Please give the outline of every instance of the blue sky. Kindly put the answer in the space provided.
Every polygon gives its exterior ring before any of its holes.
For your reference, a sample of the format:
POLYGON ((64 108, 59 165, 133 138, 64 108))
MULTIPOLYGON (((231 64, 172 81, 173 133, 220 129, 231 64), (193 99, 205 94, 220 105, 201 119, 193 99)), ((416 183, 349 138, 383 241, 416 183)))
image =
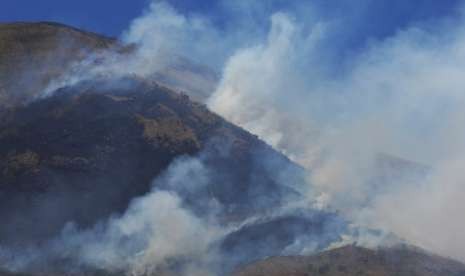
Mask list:
POLYGON ((147 0, 48 0, 0 0, 0 21, 56 21, 93 31, 113 36, 118 35, 129 23, 134 18, 140 15, 142 10, 147 5, 147 0))
MULTIPOLYGON (((355 24, 356 34, 352 33, 348 39, 357 40, 364 36, 384 37, 389 35, 413 21, 423 21, 452 15, 457 12, 457 4, 461 0, 449 0, 445 1, 431 0, 358 0, 353 1, 347 0, 326 0, 288 1, 280 0, 270 1, 264 0, 273 4, 266 5, 267 9, 272 10, 284 9, 297 2, 312 2, 323 15, 330 17, 341 17, 350 16, 355 17, 350 21, 355 24)), ((117 36, 128 25, 131 20, 141 14, 149 0, 84 0, 74 1, 52 0, 2 0, 0 6, 0 21, 36 21, 41 20, 56 21, 93 31, 113 36, 117 36)), ((221 2, 217 0, 169 0, 171 4, 183 12, 191 12, 205 14, 212 18, 214 22, 221 24, 227 21, 227 15, 221 2)))

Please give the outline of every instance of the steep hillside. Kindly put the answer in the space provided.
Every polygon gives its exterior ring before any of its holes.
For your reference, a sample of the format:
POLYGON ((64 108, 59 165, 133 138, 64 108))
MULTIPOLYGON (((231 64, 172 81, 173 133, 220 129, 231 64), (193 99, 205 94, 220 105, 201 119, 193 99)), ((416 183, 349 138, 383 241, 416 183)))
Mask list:
MULTIPOLYGON (((0 276, 22 275, 5 271, 22 256, 31 248, 42 250, 57 240, 71 222, 74 229, 86 231, 109 219, 124 214, 134 199, 146 195, 155 188, 176 193, 182 200, 182 208, 208 221, 209 215, 214 214, 216 227, 227 229, 226 234, 208 246, 215 253, 214 270, 223 276, 239 266, 252 263, 237 271, 236 276, 325 275, 365 275, 380 276, 427 275, 465 275, 463 265, 409 248, 373 250, 350 247, 334 250, 310 257, 273 257, 257 263, 253 262, 272 256, 281 256, 308 244, 318 252, 337 240, 347 229, 347 222, 336 213, 313 209, 309 206, 280 208, 303 198, 298 189, 305 185, 306 171, 253 135, 216 115, 187 95, 196 95, 196 99, 204 98, 217 79, 213 72, 182 57, 173 58, 175 62, 149 79, 142 79, 131 74, 124 76, 99 76, 62 87, 45 97, 37 97, 50 82, 63 74, 75 63, 97 54, 115 51, 122 56, 129 55, 137 48, 121 46, 116 40, 53 23, 0 24, 0 215, 2 222, 0 229, 0 276), (199 161, 205 167, 200 176, 186 170, 181 187, 172 187, 160 180, 171 166, 190 159, 199 161), (186 92, 174 91, 173 87, 186 92)), ((73 260, 74 251, 65 256, 58 251, 59 258, 41 259, 26 269, 27 275, 119 275, 124 272, 102 271, 99 266, 82 268, 81 259, 73 260), (76 271, 69 271, 69 264, 75 265, 76 271)), ((376 189, 383 191, 393 178, 407 179, 425 175, 428 169, 410 162, 383 155, 376 161, 379 169, 373 181, 376 189)), ((175 256, 163 264, 161 271, 176 275, 179 267, 190 262, 189 258, 175 256)))
POLYGON ((43 89, 51 80, 64 72, 75 62, 83 59, 91 53, 97 53, 114 45, 116 40, 55 23, 42 22, 38 23, 22 23, 0 24, 0 107, 10 107, 29 100, 43 89))
POLYGON ((61 229, 65 222, 73 220, 87 226, 112 213, 124 210, 131 198, 148 192, 152 181, 175 158, 182 155, 193 155, 203 151, 206 160, 215 170, 216 186, 210 187, 211 195, 227 206, 232 216, 237 216, 273 206, 279 202, 283 193, 292 194, 287 188, 278 185, 272 174, 258 156, 266 156, 284 168, 288 167, 296 172, 297 178, 300 169, 257 138, 208 111, 204 106, 191 102, 188 97, 153 83, 131 78, 126 79, 93 81, 62 89, 53 96, 11 111, 3 117, 0 127, 0 214, 6 223, 0 230, 0 241, 13 238, 18 242, 30 239, 41 239, 61 229))
MULTIPOLYGON (((0 241, 2 248, 19 249, 31 246, 38 246, 59 235, 67 223, 72 222, 80 229, 87 229, 111 216, 124 213, 133 199, 146 194, 152 189, 153 181, 175 161, 186 156, 198 158, 208 169, 208 182, 197 184, 194 179, 178 192, 189 209, 201 216, 207 213, 215 213, 221 224, 241 223, 246 219, 263 213, 264 218, 252 223, 246 223, 232 231, 231 237, 219 242, 220 255, 224 256, 223 272, 230 270, 237 265, 260 259, 265 256, 278 254, 306 230, 316 241, 321 234, 331 238, 322 240, 321 248, 340 236, 334 231, 328 236, 320 230, 342 222, 333 214, 322 213, 305 216, 286 214, 271 215, 286 201, 300 196, 292 185, 303 185, 304 170, 254 136, 207 110, 205 106, 194 102, 186 94, 173 91, 159 82, 177 86, 180 81, 192 80, 190 72, 211 75, 208 71, 182 58, 166 71, 153 76, 156 81, 134 77, 97 77, 58 89, 45 98, 35 98, 50 81, 57 77, 76 61, 114 46, 116 41, 61 25, 48 23, 31 24, 19 23, 3 25, 0 29, 2 76, 0 135, 0 214, 3 224, 0 230, 0 241), (260 235, 270 225, 280 226, 267 235, 260 235), (250 246, 263 247, 260 251, 243 254, 250 246), (272 247, 265 246, 272 238, 278 243, 272 247), (211 210, 210 202, 216 202, 217 210, 211 210), (32 73, 35 77, 23 79, 23 75, 32 73), (237 252, 237 258, 229 252, 237 252)), ((57 268, 46 267, 48 272, 57 268)), ((162 180, 154 185, 164 185, 162 180)))
POLYGON ((362 275, 371 276, 461 276, 465 275, 465 265, 448 259, 428 254, 417 249, 404 247, 374 250, 366 249, 353 246, 348 246, 342 248, 331 250, 314 256, 306 257, 273 257, 247 266, 237 271, 234 275, 237 276, 311 276, 360 276, 362 275))
MULTIPOLYGON (((0 24, 0 110, 26 103, 39 94, 55 79, 65 74, 74 66, 87 58, 92 57, 92 62, 101 62, 107 58, 117 58, 126 59, 137 49, 132 45, 125 45, 117 40, 93 33, 84 31, 65 25, 49 22, 40 22, 36 23, 16 23, 0 24)), ((188 59, 183 57, 173 58, 172 64, 161 70, 153 73, 152 78, 165 85, 174 89, 184 91, 197 100, 203 100, 212 91, 217 80, 217 75, 207 67, 192 62, 188 59)))

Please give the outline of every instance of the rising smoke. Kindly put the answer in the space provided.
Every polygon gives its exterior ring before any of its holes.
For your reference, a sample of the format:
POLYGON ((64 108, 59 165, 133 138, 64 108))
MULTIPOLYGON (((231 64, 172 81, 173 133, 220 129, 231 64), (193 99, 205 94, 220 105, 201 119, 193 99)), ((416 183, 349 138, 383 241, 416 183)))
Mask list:
MULTIPOLYGON (((346 221, 336 214, 307 207, 303 204, 290 205, 286 202, 303 198, 295 196, 295 192, 281 194, 278 199, 284 202, 280 205, 270 200, 274 188, 266 181, 257 179, 252 183, 258 187, 264 185, 269 187, 267 192, 263 186, 259 194, 248 200, 248 195, 234 195, 234 202, 242 201, 252 209, 257 207, 259 211, 254 211, 244 214, 229 211, 235 204, 224 203, 220 196, 211 191, 215 188, 217 179, 215 175, 221 174, 225 185, 228 176, 218 167, 211 165, 209 158, 215 158, 211 145, 195 157, 180 156, 158 177, 152 182, 152 190, 147 194, 133 200, 124 214, 116 214, 107 219, 102 220, 91 228, 83 228, 72 222, 68 223, 57 237, 28 246, 23 244, 19 247, 0 247, 0 264, 12 271, 49 274, 72 273, 95 273, 102 270, 108 273, 138 275, 157 275, 157 273, 172 273, 176 275, 199 276, 228 274, 240 265, 274 255, 311 253, 319 251, 336 242, 341 242, 341 233, 350 233, 346 221), (262 212, 262 208, 270 209, 270 205, 275 208, 262 212), (240 215, 235 219, 231 214, 240 215)), ((292 182, 299 170, 285 162, 281 162, 271 155, 267 157, 274 159, 267 162, 259 162, 275 180, 285 179, 292 182)), ((230 158, 228 151, 223 149, 224 158, 230 158)), ((257 153, 257 157, 264 158, 266 156, 257 153)), ((295 181, 296 188, 302 181, 295 181)), ((289 183, 279 182, 284 187, 289 183)), ((256 171, 260 176, 264 173, 256 171)))
MULTIPOLYGON (((362 49, 337 63, 327 58, 329 42, 338 43, 336 34, 342 34, 341 27, 350 28, 350 22, 320 19, 310 4, 305 7, 314 18, 303 17, 298 9, 266 14, 266 6, 255 3, 250 10, 259 10, 260 15, 269 18, 269 34, 263 33, 261 28, 253 29, 257 25, 242 30, 241 43, 234 41, 237 32, 231 31, 231 38, 226 34, 225 40, 236 46, 234 51, 224 50, 230 55, 225 63, 219 85, 206 102, 212 110, 257 135, 311 171, 307 184, 320 191, 317 205, 336 209, 359 224, 392 232, 408 241, 436 252, 462 259, 465 255, 462 249, 465 242, 458 231, 463 225, 458 218, 460 214, 450 215, 463 209, 457 197, 463 194, 459 168, 464 147, 462 130, 464 100, 462 74, 464 66, 463 45, 465 40, 462 18, 449 18, 413 23, 382 39, 369 41, 362 49), (431 166, 428 176, 406 180, 392 178, 382 195, 372 186, 377 173, 376 160, 381 153, 387 153, 431 166), (252 35, 259 33, 260 41, 252 35)), ((209 28, 201 33, 210 38, 221 31, 209 28)), ((236 15, 243 6, 237 4, 234 8, 236 15)), ((216 46, 221 47, 221 39, 216 46)))
MULTIPOLYGON (((464 207, 461 201, 465 191, 461 169, 465 160, 464 113, 465 24, 462 19, 447 19, 411 24, 389 36, 369 41, 349 56, 331 55, 331 43, 340 45, 338 38, 351 23, 350 18, 335 20, 319 15, 318 9, 309 4, 292 5, 282 10, 269 10, 267 5, 251 1, 225 2, 222 7, 229 10, 232 22, 221 28, 200 14, 182 14, 165 2, 154 1, 144 15, 134 21, 121 39, 126 43, 135 43, 136 49, 129 54, 107 53, 99 64, 92 59, 76 65, 72 72, 55 83, 49 90, 100 75, 122 75, 133 74, 147 78, 162 72, 182 57, 197 63, 203 63, 218 71, 221 77, 214 90, 205 92, 208 96, 205 102, 211 110, 255 134, 308 170, 305 186, 297 188, 305 197, 296 205, 337 212, 359 227, 377 229, 393 234, 409 242, 441 254, 465 260, 465 224, 460 218, 464 207), (418 177, 391 176, 384 183, 379 180, 379 157, 383 154, 395 155, 427 165, 428 169, 418 177), (250 14, 259 15, 261 20, 250 20, 250 14)), ((215 214, 197 214, 193 207, 185 204, 180 194, 193 192, 182 190, 193 181, 198 188, 208 181, 208 170, 200 160, 190 159, 173 164, 162 179, 170 191, 155 189, 146 196, 135 200, 123 216, 111 218, 92 229, 82 231, 70 225, 63 232, 63 236, 51 242, 59 254, 70 248, 82 263, 104 269, 130 271, 136 274, 150 272, 181 262, 184 275, 206 275, 219 272, 214 264, 221 254, 220 241, 255 218, 249 218, 239 225, 223 225, 215 214)), ((284 251, 271 253, 309 253, 325 248, 319 242, 299 234, 284 251)), ((373 239, 361 231, 349 241, 372 245, 373 239)), ((327 231, 337 236, 346 230, 341 220, 338 226, 327 231)), ((338 236, 325 240, 324 246, 340 241, 338 236)), ((222 209, 212 198, 211 209, 222 209)))
POLYGON ((322 205, 339 210, 358 224, 392 232, 408 241, 436 252, 464 260, 465 253, 462 249, 465 241, 459 229, 464 226, 458 218, 463 207, 458 197, 464 194, 459 165, 463 159, 463 135, 460 127, 463 123, 463 89, 462 72, 464 67, 463 50, 464 40, 462 20, 455 22, 441 21, 430 27, 410 26, 381 41, 373 42, 350 61, 350 67, 341 75, 328 77, 324 72, 318 72, 318 57, 319 51, 318 44, 332 29, 321 28, 326 24, 316 24, 309 35, 302 31, 298 20, 282 14, 276 14, 271 17, 272 26, 268 37, 263 43, 237 51, 226 64, 220 84, 209 100, 209 107, 233 122, 248 129, 310 170, 309 184, 321 191, 319 199, 322 205), (384 194, 378 194, 370 180, 377 175, 376 160, 379 153, 388 153, 432 165, 428 176, 412 179, 406 182, 392 177, 384 194), (302 65, 302 60, 311 61, 302 65))

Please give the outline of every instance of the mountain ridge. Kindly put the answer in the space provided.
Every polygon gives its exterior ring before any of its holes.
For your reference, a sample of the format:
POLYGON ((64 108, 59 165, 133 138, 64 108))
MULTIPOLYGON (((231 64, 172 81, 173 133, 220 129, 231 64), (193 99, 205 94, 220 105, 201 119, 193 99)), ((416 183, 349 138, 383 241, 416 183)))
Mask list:
MULTIPOLYGON (((100 51, 105 51, 115 45, 116 40, 56 23, 17 23, 18 30, 6 36, 4 30, 12 25, 0 25, 0 211, 4 224, 0 229, 0 244, 17 249, 31 244, 40 245, 59 234, 65 225, 72 220, 80 229, 88 229, 105 219, 125 211, 132 200, 148 193, 153 187, 155 179, 179 158, 197 158, 210 169, 208 185, 193 193, 180 190, 186 206, 196 214, 208 213, 211 206, 205 203, 212 199, 224 208, 218 211, 221 223, 236 222, 269 213, 283 205, 285 200, 299 200, 302 196, 295 186, 305 184, 306 171, 247 131, 228 122, 188 95, 165 85, 157 79, 149 80, 135 76, 115 77, 97 77, 61 87, 46 97, 36 97, 49 82, 64 72, 68 66, 100 51), (62 47, 59 28, 63 30, 65 37, 71 35, 71 43, 62 47), (5 37, 16 37, 21 38, 11 44, 5 43, 5 37), (35 27, 49 34, 51 38, 44 37, 35 27), (19 53, 11 46, 19 43, 19 53)), ((304 210, 306 216, 297 212, 255 221, 232 232, 218 243, 228 272, 235 268, 237 276, 260 276, 271 267, 267 276, 314 275, 338 276, 347 271, 340 270, 341 262, 361 275, 380 276, 401 276, 382 263, 377 274, 370 274, 365 263, 377 265, 383 250, 372 251, 355 247, 347 247, 319 254, 312 257, 276 257, 259 262, 266 256, 280 255, 303 236, 315 242, 319 251, 337 240, 347 224, 337 214, 304 210), (346 264, 338 256, 352 257, 353 263, 346 264), (308 271, 308 263, 316 262, 312 270, 308 271), (332 261, 320 266, 321 258, 332 261), (366 263, 356 257, 362 256, 366 263)), ((393 168, 404 174, 417 166, 408 162, 395 162, 383 155, 380 162, 383 176, 380 186, 389 180, 393 168)), ((462 276, 462 265, 420 255, 421 259, 456 270, 462 276)), ((187 72, 204 68, 184 65, 173 75, 184 79, 183 70, 187 72)), ((415 253, 410 248, 403 248, 397 255, 415 253)), ((401 261, 398 265, 408 269, 410 264, 401 261)), ((420 262, 417 269, 429 269, 420 262)), ((423 174, 426 168, 420 167, 417 174, 423 174)), ((206 70, 207 79, 215 78, 206 70)), ((160 78, 170 76, 170 72, 160 78)))
POLYGON ((359 247, 352 245, 342 247, 310 256, 293 256, 273 257, 254 263, 245 266, 234 273, 234 276, 303 276, 311 275, 316 276, 324 275, 329 276, 350 276, 354 275, 379 276, 439 276, 443 275, 454 276, 461 276, 465 275, 465 265, 457 261, 431 254, 414 247, 405 246, 401 246, 389 248, 380 248, 376 250, 359 247))

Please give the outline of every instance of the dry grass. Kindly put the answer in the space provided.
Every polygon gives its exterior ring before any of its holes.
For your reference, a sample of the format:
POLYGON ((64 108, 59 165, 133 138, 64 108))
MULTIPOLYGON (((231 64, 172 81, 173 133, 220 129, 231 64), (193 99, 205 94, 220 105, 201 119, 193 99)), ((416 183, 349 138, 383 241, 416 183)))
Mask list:
POLYGON ((59 24, 49 23, 15 23, 13 24, 0 24, 0 107, 11 107, 23 102, 40 92, 49 84, 51 80, 61 75, 75 62, 81 60, 90 54, 99 52, 110 47, 116 42, 112 39, 79 30, 59 24))
POLYGON ((200 143, 198 139, 193 130, 186 126, 183 122, 176 118, 170 117, 167 118, 153 119, 146 118, 140 115, 136 115, 137 121, 142 125, 144 129, 143 134, 144 139, 148 141, 153 144, 161 145, 163 147, 168 148, 173 147, 177 147, 184 144, 188 144, 195 145, 196 149, 200 147, 200 143))
POLYGON ((22 171, 34 171, 38 170, 38 167, 40 163, 40 156, 36 153, 31 151, 27 151, 22 153, 10 155, 7 159, 6 166, 3 172, 4 175, 14 175, 22 171))
POLYGON ((373 250, 361 248, 353 246, 348 246, 307 257, 275 257, 246 266, 241 270, 235 273, 235 276, 445 276, 461 276, 465 275, 465 265, 459 263, 454 261, 436 256, 430 255, 417 249, 404 247, 400 248, 373 250))

